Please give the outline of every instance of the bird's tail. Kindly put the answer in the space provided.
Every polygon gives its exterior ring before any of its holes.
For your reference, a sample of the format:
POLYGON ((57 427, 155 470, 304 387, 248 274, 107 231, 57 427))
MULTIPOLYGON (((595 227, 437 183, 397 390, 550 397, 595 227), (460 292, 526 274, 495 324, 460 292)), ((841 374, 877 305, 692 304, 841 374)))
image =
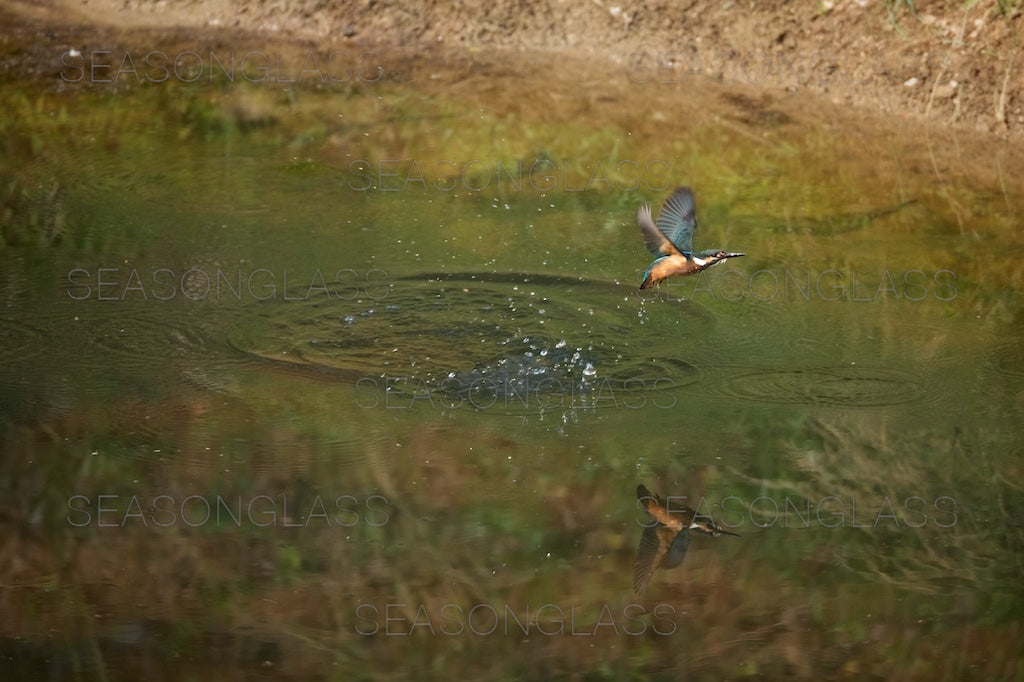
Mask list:
POLYGON ((654 285, 651 275, 651 269, 648 269, 644 274, 644 276, 639 288, 642 290, 649 288, 654 285))

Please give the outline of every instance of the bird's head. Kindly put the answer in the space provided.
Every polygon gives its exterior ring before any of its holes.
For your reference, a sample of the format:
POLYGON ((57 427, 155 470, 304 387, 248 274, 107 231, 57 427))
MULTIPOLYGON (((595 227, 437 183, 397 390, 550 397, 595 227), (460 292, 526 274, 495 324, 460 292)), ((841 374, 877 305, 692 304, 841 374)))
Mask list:
POLYGON ((717 536, 723 534, 738 536, 738 534, 727 531, 717 526, 710 518, 698 515, 696 515, 691 522, 690 528, 712 536, 717 536))
POLYGON ((704 261, 706 267, 726 259, 731 258, 744 256, 744 253, 728 252, 721 249, 708 249, 695 254, 700 260, 704 261))

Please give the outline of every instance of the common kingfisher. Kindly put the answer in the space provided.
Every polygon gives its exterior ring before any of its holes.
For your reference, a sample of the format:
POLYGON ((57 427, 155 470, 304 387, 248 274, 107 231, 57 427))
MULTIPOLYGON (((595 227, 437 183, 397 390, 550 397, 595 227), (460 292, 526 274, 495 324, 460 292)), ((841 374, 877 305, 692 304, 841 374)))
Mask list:
POLYGON ((690 541, 689 530, 695 530, 714 537, 723 534, 738 536, 738 534, 721 529, 709 517, 698 515, 694 509, 681 505, 668 505, 658 496, 651 492, 641 483, 637 488, 637 498, 644 509, 656 522, 644 528, 634 569, 633 587, 636 594, 642 595, 655 569, 659 567, 672 568, 679 565, 684 559, 690 541))
POLYGON ((692 252, 693 235, 697 228, 695 199, 690 187, 679 187, 665 202, 655 224, 649 205, 642 205, 637 212, 637 221, 648 249, 656 258, 649 267, 640 286, 641 290, 655 285, 671 276, 685 276, 695 274, 725 259, 742 256, 746 254, 729 252, 719 249, 709 249, 696 253, 692 252))

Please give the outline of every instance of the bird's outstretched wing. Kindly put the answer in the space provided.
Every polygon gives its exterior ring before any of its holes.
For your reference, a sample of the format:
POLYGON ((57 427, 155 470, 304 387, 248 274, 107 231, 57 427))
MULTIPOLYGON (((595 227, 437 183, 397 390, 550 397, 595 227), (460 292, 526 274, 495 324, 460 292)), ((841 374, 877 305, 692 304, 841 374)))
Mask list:
POLYGON ((634 569, 633 586, 634 592, 639 595, 643 593, 656 568, 660 567, 671 568, 679 565, 684 559, 690 540, 688 531, 674 531, 661 524, 656 524, 645 528, 638 549, 638 553, 634 569))
POLYGON ((647 204, 640 207, 637 214, 637 221, 648 250, 656 256, 692 254, 693 235, 696 229, 695 202, 692 191, 689 187, 680 187, 666 200, 656 221, 652 217, 650 208, 647 204))
POLYGON ((657 257, 679 254, 679 249, 655 226, 649 205, 642 205, 638 210, 637 221, 646 245, 651 254, 657 257))
POLYGON ((665 202, 657 219, 656 226, 666 239, 672 243, 678 251, 685 254, 692 253, 693 245, 693 236, 697 226, 695 201, 691 187, 679 187, 665 202))

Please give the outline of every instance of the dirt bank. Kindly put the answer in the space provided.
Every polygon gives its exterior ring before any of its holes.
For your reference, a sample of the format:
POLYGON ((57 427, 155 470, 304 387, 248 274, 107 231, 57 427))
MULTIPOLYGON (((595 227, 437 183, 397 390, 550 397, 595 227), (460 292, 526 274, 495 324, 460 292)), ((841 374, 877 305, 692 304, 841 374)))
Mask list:
MULTIPOLYGON (((541 51, 591 59, 595 69, 617 72, 636 82, 663 82, 671 88, 698 74, 778 93, 814 93, 840 105, 1010 137, 1020 136, 1024 123, 1024 0, 1002 0, 917 2, 906 0, 825 0, 821 2, 760 1, 715 3, 660 0, 564 2, 556 0, 495 0, 485 3, 468 2, 359 0, 334 6, 318 0, 177 0, 173 2, 142 0, 55 0, 12 5, 14 13, 42 23, 167 29, 257 35, 276 40, 299 40, 331 45, 354 44, 420 51, 424 59, 439 58, 451 48, 494 51, 541 51)), ((82 43, 89 42, 88 31, 80 32, 82 43)))
POLYGON ((466 2, 361 0, 333 6, 318 0, 159 0, 44 0, 35 4, 17 0, 3 9, 7 50, 3 71, 16 77, 52 78, 53 49, 62 45, 81 51, 107 44, 111 37, 131 43, 155 31, 174 35, 177 42, 186 34, 207 44, 257 40, 387 50, 436 64, 463 61, 465 52, 493 64, 520 61, 525 57, 586 59, 597 72, 638 84, 661 83, 667 88, 687 88, 699 76, 805 102, 808 94, 842 107, 895 119, 928 122, 933 129, 964 129, 1018 140, 1024 137, 1024 0, 1001 0, 918 2, 907 0, 833 0, 793 3, 783 0, 712 3, 661 0, 565 2, 557 0, 493 0, 487 3, 466 2), (22 48, 30 35, 36 35, 35 47, 22 48))

